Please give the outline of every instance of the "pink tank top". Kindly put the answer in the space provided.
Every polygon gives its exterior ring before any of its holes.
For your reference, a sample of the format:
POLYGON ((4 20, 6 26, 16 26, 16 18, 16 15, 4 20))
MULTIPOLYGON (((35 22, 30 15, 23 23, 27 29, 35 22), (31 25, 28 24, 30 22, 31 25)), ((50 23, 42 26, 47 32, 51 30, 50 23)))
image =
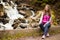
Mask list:
POLYGON ((42 23, 45 24, 48 20, 49 22, 50 16, 49 15, 43 15, 42 23))

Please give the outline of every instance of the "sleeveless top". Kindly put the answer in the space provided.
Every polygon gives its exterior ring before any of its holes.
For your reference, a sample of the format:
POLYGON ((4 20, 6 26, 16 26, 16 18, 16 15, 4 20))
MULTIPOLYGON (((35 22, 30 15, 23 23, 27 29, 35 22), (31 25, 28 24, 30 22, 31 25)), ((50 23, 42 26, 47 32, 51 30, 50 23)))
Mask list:
POLYGON ((49 22, 50 16, 49 15, 45 14, 44 16, 43 14, 42 23, 45 24, 48 20, 49 22))

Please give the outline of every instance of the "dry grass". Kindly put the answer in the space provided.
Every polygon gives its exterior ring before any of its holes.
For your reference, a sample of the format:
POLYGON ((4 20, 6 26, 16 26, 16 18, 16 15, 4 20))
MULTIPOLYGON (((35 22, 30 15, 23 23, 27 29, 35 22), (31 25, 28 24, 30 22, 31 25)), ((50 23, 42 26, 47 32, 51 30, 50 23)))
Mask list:
MULTIPOLYGON (((28 37, 32 36, 35 37, 43 35, 42 34, 42 32, 39 28, 35 29, 37 28, 33 29, 24 29, 18 30, 6 31, 0 31, 0 40, 10 40, 14 39, 12 40, 23 37, 28 37)), ((50 33, 52 35, 54 35, 60 33, 60 27, 56 27, 58 28, 51 28, 50 33)))

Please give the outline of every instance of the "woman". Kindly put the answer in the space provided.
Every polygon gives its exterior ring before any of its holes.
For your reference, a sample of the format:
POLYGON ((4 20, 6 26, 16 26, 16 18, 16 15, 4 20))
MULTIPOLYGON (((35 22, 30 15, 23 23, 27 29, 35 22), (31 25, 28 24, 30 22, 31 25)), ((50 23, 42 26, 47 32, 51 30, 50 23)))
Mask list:
POLYGON ((47 36, 49 36, 49 33, 48 32, 52 22, 51 21, 52 16, 53 18, 52 13, 53 13, 50 8, 50 5, 47 4, 44 9, 43 11, 39 11, 39 14, 35 17, 31 18, 36 20, 36 18, 40 17, 39 25, 41 29, 43 32, 43 34, 42 39, 43 39, 47 36))
POLYGON ((43 39, 47 36, 49 36, 49 33, 48 32, 51 25, 51 10, 49 5, 46 5, 43 11, 42 12, 42 13, 39 24, 40 27, 43 32, 43 34, 42 39, 43 39))

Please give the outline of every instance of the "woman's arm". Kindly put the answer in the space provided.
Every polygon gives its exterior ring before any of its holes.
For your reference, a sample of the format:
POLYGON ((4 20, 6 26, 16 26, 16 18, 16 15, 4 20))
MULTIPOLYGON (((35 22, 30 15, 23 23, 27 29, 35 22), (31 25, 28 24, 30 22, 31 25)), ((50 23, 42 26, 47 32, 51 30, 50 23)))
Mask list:
POLYGON ((39 23, 40 25, 42 22, 43 14, 42 12, 39 23))

